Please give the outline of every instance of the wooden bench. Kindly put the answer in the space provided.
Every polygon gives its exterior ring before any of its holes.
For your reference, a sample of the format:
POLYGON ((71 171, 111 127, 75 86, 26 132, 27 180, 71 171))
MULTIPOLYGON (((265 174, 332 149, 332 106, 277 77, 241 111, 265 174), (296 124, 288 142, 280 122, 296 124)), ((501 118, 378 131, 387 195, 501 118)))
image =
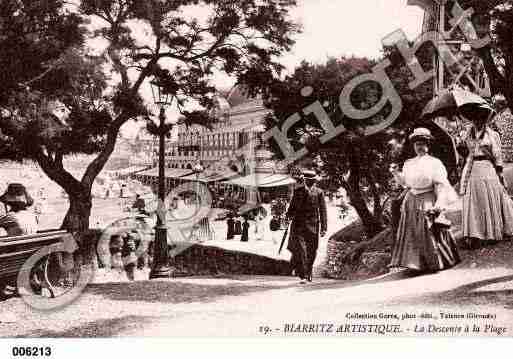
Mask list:
MULTIPOLYGON (((4 237, 0 237, 0 296, 2 296, 6 286, 10 286, 17 287, 17 277, 26 261, 34 254, 41 249, 50 245, 59 243, 72 236, 64 230, 52 230, 50 231, 42 231, 35 234, 19 236, 4 237)), ((45 256, 30 273, 30 277, 37 277, 36 282, 41 288, 38 289, 46 288, 49 292, 51 297, 55 297, 53 286, 50 282, 48 275, 49 260, 50 256, 45 256)))

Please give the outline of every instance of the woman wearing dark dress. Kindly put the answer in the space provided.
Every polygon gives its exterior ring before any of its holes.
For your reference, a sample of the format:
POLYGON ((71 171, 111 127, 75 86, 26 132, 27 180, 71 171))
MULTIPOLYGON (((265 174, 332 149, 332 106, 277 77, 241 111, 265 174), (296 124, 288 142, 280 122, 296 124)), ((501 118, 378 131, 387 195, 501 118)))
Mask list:
POLYGON ((242 234, 242 227, 241 223, 240 218, 236 218, 236 220, 234 222, 234 235, 238 235, 237 236, 242 234))
POLYGON ((231 240, 234 238, 235 226, 235 222, 233 218, 233 214, 230 213, 228 216, 227 223, 227 240, 231 240))
POLYGON ((247 242, 249 238, 249 227, 250 225, 247 217, 244 217, 244 221, 242 224, 242 229, 241 242, 247 242))

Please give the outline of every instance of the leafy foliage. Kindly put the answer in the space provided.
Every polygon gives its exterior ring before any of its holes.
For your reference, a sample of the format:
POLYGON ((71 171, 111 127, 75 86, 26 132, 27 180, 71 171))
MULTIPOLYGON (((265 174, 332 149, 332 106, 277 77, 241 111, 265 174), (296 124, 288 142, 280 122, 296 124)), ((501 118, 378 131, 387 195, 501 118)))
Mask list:
POLYGON ((220 0, 80 0, 77 7, 63 0, 34 1, 26 0, 0 0, 0 44, 3 50, 0 56, 0 79, 5 86, 0 91, 2 118, 0 125, 1 156, 17 159, 34 158, 51 178, 64 188, 70 196, 71 206, 65 221, 65 226, 85 228, 88 222, 92 184, 113 151, 120 128, 128 121, 152 116, 140 95, 142 86, 152 79, 163 85, 164 92, 174 98, 186 124, 208 125, 214 119, 209 115, 215 90, 210 81, 214 72, 222 72, 235 77, 252 92, 266 91, 272 79, 277 77, 283 68, 276 59, 293 45, 292 37, 300 30, 288 17, 288 11, 297 3, 292 0, 243 0, 236 2, 220 0), (63 155, 76 152, 98 153, 80 180, 73 178, 62 166, 63 155), (92 56, 86 47, 85 38, 101 40, 108 45, 103 53, 92 56), (55 112, 55 102, 65 105, 70 111, 69 115, 61 116, 55 112))
MULTIPOLYGON (((397 159, 398 149, 390 144, 391 139, 401 143, 408 127, 413 126, 414 119, 419 117, 424 104, 428 101, 432 92, 428 85, 416 91, 410 90, 408 84, 412 76, 400 61, 392 61, 388 73, 403 101, 403 111, 393 127, 386 131, 365 138, 363 129, 367 126, 383 120, 390 110, 387 106, 375 116, 363 121, 356 121, 345 116, 339 105, 339 96, 345 85, 356 76, 371 72, 376 62, 365 58, 343 57, 339 59, 329 59, 326 64, 313 65, 303 61, 292 74, 282 81, 274 84, 265 104, 274 110, 267 120, 267 127, 281 126, 287 117, 295 113, 301 114, 302 119, 294 125, 288 134, 296 150, 306 146, 309 150, 310 163, 315 156, 319 159, 317 169, 324 174, 325 180, 321 182, 326 189, 334 191, 342 186, 347 192, 352 204, 360 216, 369 234, 373 235, 381 229, 383 224, 383 205, 392 189, 388 168, 390 163, 397 159), (342 124, 348 130, 323 145, 317 140, 323 133, 322 128, 313 114, 306 116, 301 111, 315 101, 319 101, 335 125, 342 124), (306 86, 313 90, 311 96, 302 96, 306 86)), ((375 83, 364 83, 351 94, 351 101, 357 109, 366 109, 375 105, 381 99, 381 88, 375 83)), ((281 153, 276 143, 271 141, 271 146, 279 158, 281 153)), ((394 49, 388 49, 389 54, 393 53, 394 49)))
POLYGON ((511 29, 513 25, 513 2, 510 0, 493 0, 489 1, 469 0, 460 0, 459 2, 464 9, 472 7, 475 11, 472 20, 475 25, 478 35, 481 38, 487 35, 491 36, 492 41, 490 45, 478 50, 477 53, 483 61, 485 68, 490 80, 490 83, 493 94, 503 94, 507 99, 510 106, 513 104, 513 44, 511 40, 511 29))

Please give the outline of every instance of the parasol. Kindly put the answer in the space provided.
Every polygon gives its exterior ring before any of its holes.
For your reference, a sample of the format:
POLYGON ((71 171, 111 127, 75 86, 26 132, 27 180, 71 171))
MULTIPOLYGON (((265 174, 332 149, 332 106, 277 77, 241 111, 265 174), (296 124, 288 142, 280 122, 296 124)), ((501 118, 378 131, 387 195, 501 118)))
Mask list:
POLYGON ((493 112, 492 108, 485 99, 471 92, 457 88, 444 90, 434 97, 425 107, 420 118, 426 119, 430 119, 435 117, 444 116, 452 117, 452 115, 456 115, 460 109, 470 106, 472 107, 476 106, 481 109, 493 112))

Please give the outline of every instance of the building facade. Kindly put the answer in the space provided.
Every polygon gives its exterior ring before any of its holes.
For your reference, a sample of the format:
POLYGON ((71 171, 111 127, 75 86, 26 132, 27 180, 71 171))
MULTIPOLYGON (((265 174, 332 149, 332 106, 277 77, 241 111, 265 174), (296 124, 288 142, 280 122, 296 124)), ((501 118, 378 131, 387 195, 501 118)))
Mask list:
POLYGON ((187 169, 192 170, 199 162, 205 170, 218 172, 231 171, 240 173, 275 171, 274 163, 271 159, 272 155, 261 141, 260 136, 264 130, 264 119, 270 111, 263 106, 263 101, 259 98, 252 99, 245 96, 237 86, 223 95, 217 96, 214 114, 218 120, 211 129, 198 126, 192 126, 188 128, 184 125, 179 125, 177 137, 166 144, 166 167, 176 169, 187 169))

